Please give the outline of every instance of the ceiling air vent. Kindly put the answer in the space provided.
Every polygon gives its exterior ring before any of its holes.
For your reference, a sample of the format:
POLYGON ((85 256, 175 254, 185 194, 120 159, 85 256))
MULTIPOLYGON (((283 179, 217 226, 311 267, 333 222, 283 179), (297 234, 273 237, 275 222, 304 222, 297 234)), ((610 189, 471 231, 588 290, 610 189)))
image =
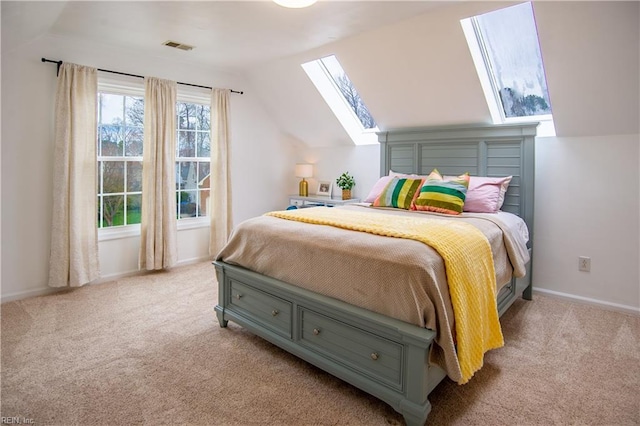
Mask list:
POLYGON ((172 41, 167 41, 162 44, 169 47, 170 47, 188 51, 192 50, 195 47, 188 45, 172 41))

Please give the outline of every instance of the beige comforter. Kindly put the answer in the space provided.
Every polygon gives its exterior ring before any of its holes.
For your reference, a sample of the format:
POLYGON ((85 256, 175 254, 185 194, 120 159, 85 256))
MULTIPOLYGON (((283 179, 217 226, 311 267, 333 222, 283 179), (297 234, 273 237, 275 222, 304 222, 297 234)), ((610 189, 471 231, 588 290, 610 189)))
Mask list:
MULTIPOLYGON (((461 375, 455 349, 455 325, 443 260, 434 249, 418 241, 381 236, 322 225, 314 225, 266 216, 262 216, 245 221, 235 228, 227 244, 217 256, 218 260, 237 265, 345 302, 436 331, 436 344, 432 351, 430 361, 442 367, 453 381, 459 382, 461 375)), ((467 222, 477 227, 488 239, 493 255, 498 289, 509 282, 512 276, 524 276, 526 264, 529 260, 525 242, 519 234, 510 231, 493 215, 465 214, 453 219, 467 222)), ((425 215, 451 220, 453 216, 354 206, 343 206, 338 208, 366 210, 373 214, 425 215)))

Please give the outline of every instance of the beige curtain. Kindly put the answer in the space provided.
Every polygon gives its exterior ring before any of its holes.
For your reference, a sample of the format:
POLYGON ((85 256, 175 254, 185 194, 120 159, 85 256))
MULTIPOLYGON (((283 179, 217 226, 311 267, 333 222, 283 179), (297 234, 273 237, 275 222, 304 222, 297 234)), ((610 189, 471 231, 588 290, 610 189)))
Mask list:
POLYGON ((211 103, 211 127, 212 131, 211 172, 211 193, 209 213, 211 224, 209 251, 210 255, 216 255, 226 243, 232 228, 232 205, 231 192, 229 142, 230 138, 229 121, 229 103, 230 89, 213 89, 211 103))
POLYGON ((97 69, 68 63, 64 63, 60 68, 57 84, 55 111, 55 127, 53 193, 53 214, 51 230, 51 240, 49 274, 49 287, 74 287, 81 286, 98 278, 100 274, 97 238, 97 159, 96 155, 97 119, 97 69))
POLYGON ((155 270, 169 268, 177 263, 177 234, 175 158, 176 123, 176 82, 146 77, 145 84, 143 169, 141 223, 141 243, 139 261, 140 269, 155 270))

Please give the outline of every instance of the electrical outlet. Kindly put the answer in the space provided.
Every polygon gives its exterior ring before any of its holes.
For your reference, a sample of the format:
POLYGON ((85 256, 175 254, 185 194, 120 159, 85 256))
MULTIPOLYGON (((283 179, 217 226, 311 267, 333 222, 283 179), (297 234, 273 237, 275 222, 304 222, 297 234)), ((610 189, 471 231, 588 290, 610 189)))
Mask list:
POLYGON ((578 267, 579 271, 590 272, 591 262, 591 261, 590 257, 579 256, 579 262, 578 267))

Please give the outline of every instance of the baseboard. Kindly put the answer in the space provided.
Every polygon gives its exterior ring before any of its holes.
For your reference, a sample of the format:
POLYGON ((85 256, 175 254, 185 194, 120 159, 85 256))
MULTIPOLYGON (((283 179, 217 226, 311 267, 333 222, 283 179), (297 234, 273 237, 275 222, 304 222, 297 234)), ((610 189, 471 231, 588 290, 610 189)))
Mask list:
POLYGON ((44 288, 41 288, 22 291, 1 296, 1 303, 11 302, 12 301, 24 299, 31 297, 42 296, 52 294, 58 292, 62 290, 68 289, 67 287, 59 288, 48 287, 44 288))
MULTIPOLYGON (((131 271, 116 273, 108 275, 102 276, 98 279, 90 283, 91 285, 104 283, 128 277, 141 275, 146 273, 149 271, 137 269, 131 271)), ((208 260, 212 260, 212 256, 207 256, 203 257, 179 260, 174 267, 179 267, 206 261, 208 260)))
MULTIPOLYGON (((0 302, 3 303, 27 298, 52 294, 61 291, 69 290, 69 287, 62 287, 58 288, 48 287, 40 288, 22 291, 1 296, 0 302)), ((134 270, 102 276, 98 279, 86 285, 95 285, 113 281, 133 276, 141 275, 148 272, 145 270, 134 270)), ((210 256, 195 258, 179 260, 175 267, 185 266, 213 259, 210 256)))
POLYGON ((640 308, 631 306, 613 303, 565 293, 555 291, 551 290, 533 287, 533 292, 570 301, 597 306, 606 309, 640 316, 640 308))

